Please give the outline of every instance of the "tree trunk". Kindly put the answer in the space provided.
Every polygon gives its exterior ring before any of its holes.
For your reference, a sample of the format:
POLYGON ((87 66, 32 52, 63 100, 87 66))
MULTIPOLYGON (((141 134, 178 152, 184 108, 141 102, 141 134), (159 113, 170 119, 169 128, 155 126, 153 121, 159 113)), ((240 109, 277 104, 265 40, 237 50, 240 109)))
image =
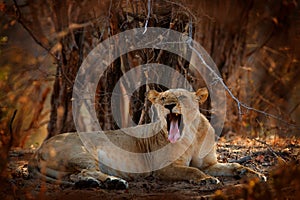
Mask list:
MULTIPOLYGON (((201 44, 212 57, 220 71, 223 79, 235 96, 241 101, 260 110, 265 111, 288 120, 291 112, 300 114, 297 97, 292 93, 294 87, 299 86, 298 76, 300 72, 297 63, 299 59, 299 10, 295 2, 277 0, 269 2, 255 0, 241 1, 198 0, 172 1, 161 0, 151 1, 146 0, 138 1, 131 0, 113 1, 70 1, 49 0, 44 3, 37 1, 30 1, 31 11, 34 7, 38 12, 27 15, 28 10, 20 9, 19 16, 23 19, 22 23, 29 25, 34 34, 36 40, 56 58, 57 71, 56 72, 51 103, 51 115, 48 129, 49 137, 64 132, 75 131, 71 103, 73 84, 78 70, 82 62, 89 52, 106 38, 126 30, 144 27, 147 20, 149 27, 158 27, 169 28, 187 34, 192 34, 193 38, 201 44), (149 3, 151 11, 148 19, 149 3)), ((139 65, 153 62, 167 65, 181 73, 190 81, 195 89, 204 85, 202 77, 195 77, 187 61, 169 52, 153 49, 145 49, 124 54, 112 64, 100 80, 96 94, 96 108, 100 124, 103 129, 113 129, 118 128, 112 116, 111 105, 111 97, 114 86, 121 76, 131 69, 139 65)), ((238 110, 237 103, 228 95, 225 131, 243 132, 247 131, 258 133, 266 124, 272 129, 279 130, 279 124, 260 113, 249 112, 245 109, 238 110)), ((138 89, 131 99, 120 99, 119 103, 123 113, 130 113, 134 123, 148 123, 151 119, 146 115, 149 105, 144 95, 148 88, 165 89, 158 85, 149 85, 138 89)), ((128 119, 122 114, 122 123, 126 126, 128 119)))

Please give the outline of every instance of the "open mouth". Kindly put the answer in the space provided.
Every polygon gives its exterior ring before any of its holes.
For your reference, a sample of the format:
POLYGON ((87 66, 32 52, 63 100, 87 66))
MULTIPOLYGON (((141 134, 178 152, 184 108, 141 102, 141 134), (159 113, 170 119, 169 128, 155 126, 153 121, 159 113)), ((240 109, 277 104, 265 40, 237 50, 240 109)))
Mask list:
POLYGON ((168 139, 171 143, 175 143, 176 142, 180 139, 182 130, 181 121, 181 114, 174 113, 169 113, 171 114, 168 114, 166 119, 167 119, 168 138, 168 139))

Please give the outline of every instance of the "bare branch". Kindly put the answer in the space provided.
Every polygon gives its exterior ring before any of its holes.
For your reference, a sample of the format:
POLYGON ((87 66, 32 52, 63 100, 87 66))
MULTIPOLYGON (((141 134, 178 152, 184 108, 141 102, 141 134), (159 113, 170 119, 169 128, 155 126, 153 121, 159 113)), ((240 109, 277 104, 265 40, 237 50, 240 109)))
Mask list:
POLYGON ((221 84, 234 101, 236 102, 238 107, 239 115, 241 115, 243 114, 241 108, 244 108, 251 111, 255 111, 256 112, 272 118, 291 126, 293 126, 299 128, 300 128, 300 126, 293 124, 292 124, 281 118, 276 116, 276 115, 271 114, 249 106, 244 103, 239 101, 239 100, 231 91, 226 85, 221 77, 208 65, 201 55, 191 44, 192 39, 191 36, 187 42, 188 45, 191 50, 196 53, 196 54, 207 69, 214 75, 214 79, 219 82, 221 83, 221 84))

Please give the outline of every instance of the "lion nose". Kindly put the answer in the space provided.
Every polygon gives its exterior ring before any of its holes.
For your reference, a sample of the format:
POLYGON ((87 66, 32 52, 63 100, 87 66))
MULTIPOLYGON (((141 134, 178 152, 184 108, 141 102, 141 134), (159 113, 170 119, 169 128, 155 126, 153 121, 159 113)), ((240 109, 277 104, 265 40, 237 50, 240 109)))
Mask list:
POLYGON ((170 110, 171 112, 172 110, 176 105, 177 104, 168 104, 170 105, 165 105, 164 107, 170 110))

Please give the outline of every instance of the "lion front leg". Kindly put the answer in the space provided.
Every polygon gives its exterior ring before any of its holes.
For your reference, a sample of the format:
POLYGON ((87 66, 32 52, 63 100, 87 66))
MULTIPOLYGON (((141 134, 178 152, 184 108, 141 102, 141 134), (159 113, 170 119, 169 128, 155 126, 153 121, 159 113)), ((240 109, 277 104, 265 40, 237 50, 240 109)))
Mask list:
POLYGON ((218 184, 220 181, 218 179, 208 175, 203 172, 197 168, 184 166, 176 165, 171 165, 166 167, 155 172, 154 176, 158 178, 163 180, 176 181, 188 181, 195 184, 205 185, 208 184, 218 184))
POLYGON ((213 176, 224 176, 243 177, 250 177, 248 178, 254 177, 258 177, 260 180, 265 181, 267 180, 266 176, 247 167, 241 165, 237 163, 217 163, 208 167, 204 170, 203 171, 213 176))
POLYGON ((100 171, 100 170, 96 161, 88 153, 84 153, 76 156, 71 159, 69 163, 69 166, 79 172, 70 175, 70 179, 74 182, 76 187, 82 188, 87 187, 100 187, 108 189, 128 189, 128 182, 120 178, 113 176, 111 176, 100 171))

